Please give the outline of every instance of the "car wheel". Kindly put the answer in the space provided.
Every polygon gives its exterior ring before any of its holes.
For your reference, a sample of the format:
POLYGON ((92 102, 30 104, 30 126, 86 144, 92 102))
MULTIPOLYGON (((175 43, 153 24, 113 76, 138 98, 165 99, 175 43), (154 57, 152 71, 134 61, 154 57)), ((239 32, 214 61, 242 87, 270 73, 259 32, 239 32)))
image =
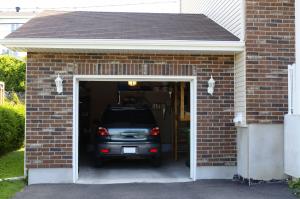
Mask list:
POLYGON ((97 158, 96 160, 95 158, 95 167, 102 167, 104 164, 104 160, 102 159, 97 158))
POLYGON ((152 159, 151 160, 152 166, 155 167, 160 167, 161 165, 161 158, 154 158, 152 159))

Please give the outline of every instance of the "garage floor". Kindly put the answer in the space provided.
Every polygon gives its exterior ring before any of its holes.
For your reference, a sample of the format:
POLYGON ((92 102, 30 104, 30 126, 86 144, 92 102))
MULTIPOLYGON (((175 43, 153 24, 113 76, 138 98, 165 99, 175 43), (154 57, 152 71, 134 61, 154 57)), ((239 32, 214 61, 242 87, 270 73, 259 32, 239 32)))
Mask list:
POLYGON ((161 167, 152 167, 148 161, 142 160, 132 160, 114 161, 108 162, 101 168, 97 168, 93 167, 89 164, 81 165, 79 168, 79 179, 76 183, 83 184, 109 184, 122 183, 145 182, 155 182, 159 183, 178 182, 187 182, 192 180, 189 177, 190 169, 186 166, 184 161, 178 161, 166 160, 164 159, 161 167))

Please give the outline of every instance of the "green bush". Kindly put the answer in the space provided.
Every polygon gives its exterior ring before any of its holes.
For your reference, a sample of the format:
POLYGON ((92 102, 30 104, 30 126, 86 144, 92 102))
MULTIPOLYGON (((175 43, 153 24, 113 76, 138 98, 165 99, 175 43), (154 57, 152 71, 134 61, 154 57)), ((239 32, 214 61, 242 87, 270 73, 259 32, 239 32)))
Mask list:
POLYGON ((5 102, 5 104, 0 106, 0 156, 8 152, 18 149, 22 146, 24 141, 25 123, 25 108, 23 104, 19 103, 18 104, 5 102))
POLYGON ((296 180, 290 180, 288 184, 289 184, 289 188, 292 189, 293 193, 297 196, 300 197, 300 179, 296 180))
POLYGON ((6 82, 5 83, 5 90, 7 91, 24 92, 25 90, 25 77, 26 67, 25 62, 19 60, 13 57, 7 55, 3 55, 1 56, 0 57, 0 81, 6 82))

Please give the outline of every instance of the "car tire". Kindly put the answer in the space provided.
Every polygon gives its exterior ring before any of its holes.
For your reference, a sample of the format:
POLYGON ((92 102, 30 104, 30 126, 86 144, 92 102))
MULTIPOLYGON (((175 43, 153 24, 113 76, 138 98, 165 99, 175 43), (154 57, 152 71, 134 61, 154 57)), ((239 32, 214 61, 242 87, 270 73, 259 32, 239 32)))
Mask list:
POLYGON ((161 165, 161 158, 159 158, 155 157, 157 158, 152 158, 151 161, 152 166, 155 167, 160 167, 161 165))
POLYGON ((98 167, 103 167, 104 163, 104 160, 102 159, 97 158, 95 161, 95 167, 100 168, 98 167))

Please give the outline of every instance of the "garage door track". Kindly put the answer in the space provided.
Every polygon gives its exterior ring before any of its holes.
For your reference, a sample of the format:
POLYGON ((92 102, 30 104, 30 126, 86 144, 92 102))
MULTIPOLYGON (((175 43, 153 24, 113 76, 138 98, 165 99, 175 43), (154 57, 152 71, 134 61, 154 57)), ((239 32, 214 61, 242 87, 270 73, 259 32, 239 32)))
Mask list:
POLYGON ((101 198, 110 199, 187 199, 294 199, 296 198, 288 189, 287 185, 282 183, 270 184, 260 184, 249 187, 247 185, 236 182, 221 180, 212 180, 208 181, 202 181, 182 183, 175 183, 163 184, 155 183, 147 184, 140 183, 105 185, 93 185, 71 184, 53 184, 31 185, 25 188, 23 192, 18 193, 15 197, 17 199, 77 199, 97 199, 101 198))

